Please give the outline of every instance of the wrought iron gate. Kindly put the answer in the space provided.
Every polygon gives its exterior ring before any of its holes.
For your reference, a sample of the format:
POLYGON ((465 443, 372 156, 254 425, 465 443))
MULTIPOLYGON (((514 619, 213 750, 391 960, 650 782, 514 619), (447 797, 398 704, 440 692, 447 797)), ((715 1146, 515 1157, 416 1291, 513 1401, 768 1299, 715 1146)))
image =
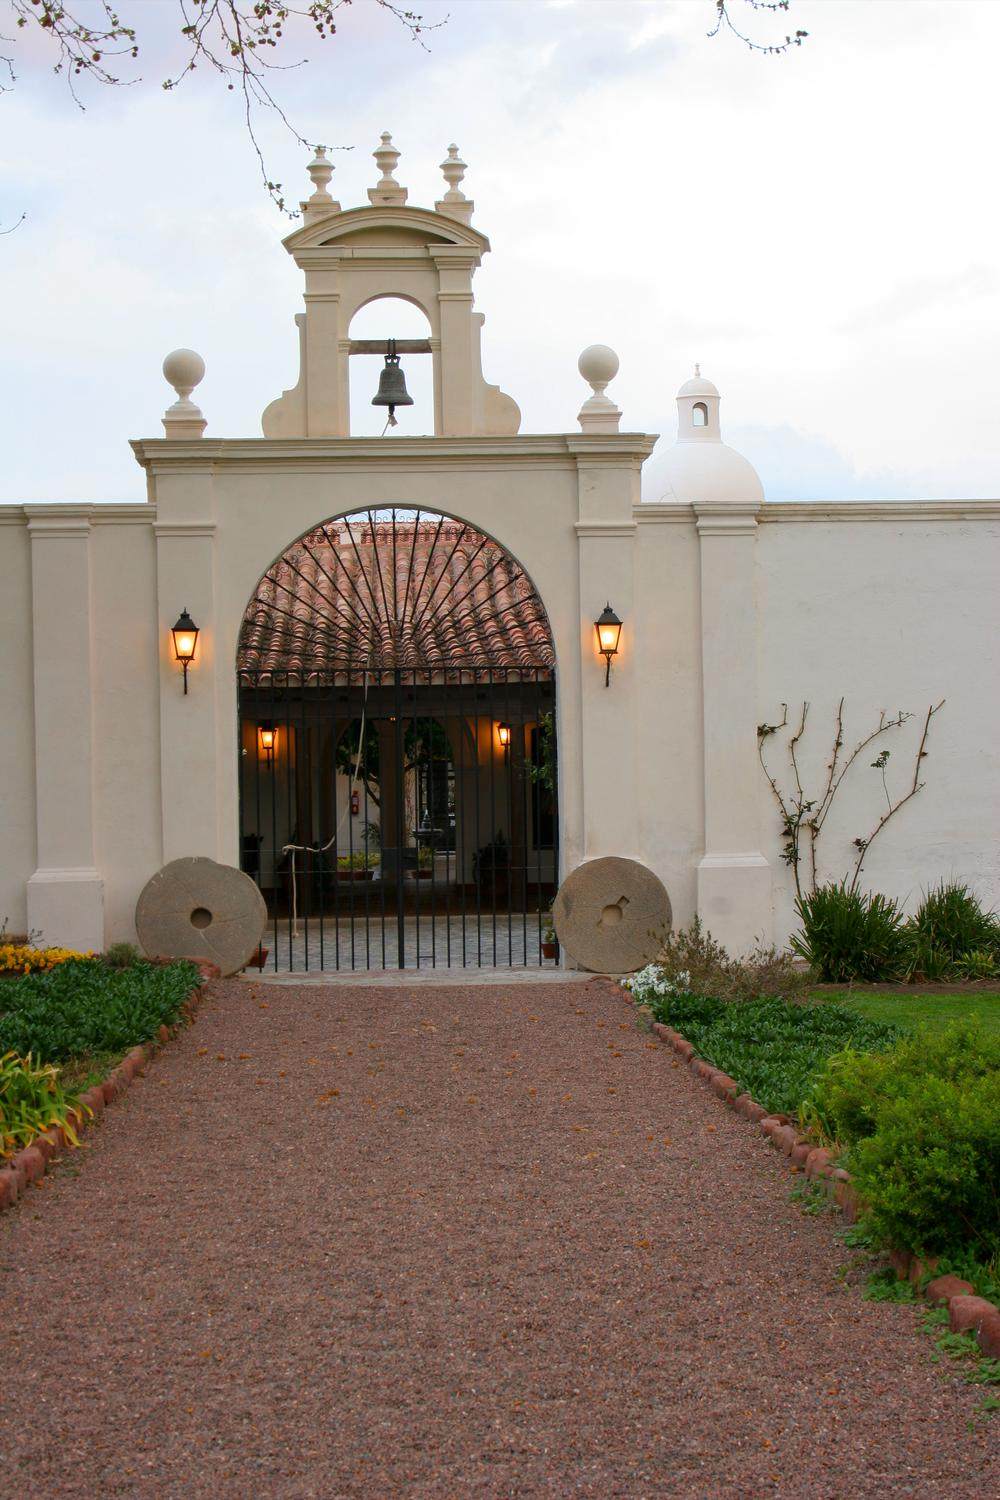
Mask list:
POLYGON ((346 517, 302 537, 264 576, 246 613, 240 644, 239 689, 242 863, 268 901, 268 966, 281 970, 525 966, 557 962, 546 925, 558 869, 555 740, 555 676, 550 633, 540 602, 522 570, 498 544, 461 522, 426 512, 394 510, 346 517))

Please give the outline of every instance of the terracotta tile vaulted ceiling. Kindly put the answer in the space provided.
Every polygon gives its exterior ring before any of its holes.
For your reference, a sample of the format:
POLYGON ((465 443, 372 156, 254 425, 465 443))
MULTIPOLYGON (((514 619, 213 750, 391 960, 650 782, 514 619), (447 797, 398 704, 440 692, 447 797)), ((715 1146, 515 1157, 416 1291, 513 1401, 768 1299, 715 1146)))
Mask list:
POLYGON ((552 670, 555 654, 545 611, 532 584, 515 560, 495 541, 466 524, 435 513, 398 509, 361 512, 322 524, 292 545, 261 579, 244 617, 237 660, 241 673, 319 674, 319 678, 396 669, 552 670))

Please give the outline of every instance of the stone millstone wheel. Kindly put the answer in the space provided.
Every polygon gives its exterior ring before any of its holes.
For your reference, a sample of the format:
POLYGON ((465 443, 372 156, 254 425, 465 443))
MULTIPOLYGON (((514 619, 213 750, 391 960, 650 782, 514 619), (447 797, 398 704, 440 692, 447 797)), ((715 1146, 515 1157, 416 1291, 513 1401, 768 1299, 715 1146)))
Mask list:
POLYGON ((173 860, 158 871, 148 882, 138 898, 135 920, 139 942, 148 956, 201 959, 217 964, 224 976, 242 970, 258 948, 267 920, 266 904, 253 880, 241 871, 201 856, 173 860))
POLYGON ((592 972, 622 974, 635 971, 655 957, 672 921, 671 905, 667 891, 656 875, 639 862, 624 857, 602 857, 580 864, 561 885, 553 905, 553 921, 560 944, 581 967, 592 972))

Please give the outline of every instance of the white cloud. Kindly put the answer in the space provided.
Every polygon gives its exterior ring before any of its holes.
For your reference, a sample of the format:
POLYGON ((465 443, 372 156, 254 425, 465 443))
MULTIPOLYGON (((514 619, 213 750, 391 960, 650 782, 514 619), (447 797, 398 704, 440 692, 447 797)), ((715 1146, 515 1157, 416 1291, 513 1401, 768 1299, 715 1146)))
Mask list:
MULTIPOLYGON (((372 6, 354 5, 325 50, 295 36, 314 61, 277 79, 292 118, 309 137, 357 145, 336 155, 335 194, 346 204, 361 201, 375 174, 369 151, 389 127, 404 153, 398 174, 416 203, 434 201, 445 144, 457 139, 471 168, 465 185, 495 249, 478 277, 487 373, 520 401, 527 430, 572 429, 584 389, 575 371, 580 347, 608 341, 622 357, 615 393, 629 428, 674 433, 673 392, 697 358, 723 391, 726 435, 743 443, 775 497, 1000 494, 994 363, 1000 322, 993 173, 993 63, 1000 37, 998 5, 793 0, 809 43, 786 58, 758 58, 724 37, 708 42, 711 0, 671 4, 605 0, 570 6, 465 0, 421 50, 372 6)), ((158 372, 164 352, 182 343, 200 349, 209 369, 199 393, 213 433, 257 434, 261 409, 295 378, 299 274, 277 242, 288 229, 263 195, 234 100, 204 75, 165 95, 156 85, 168 67, 149 61, 143 86, 90 95, 81 116, 56 82, 26 64, 15 92, 2 96, 4 222, 27 208, 28 221, 0 242, 5 287, 2 498, 138 498, 144 492, 126 438, 156 432, 169 392, 158 372)), ((302 150, 270 119, 260 130, 270 162, 293 198, 308 190, 302 150)), ((152 8, 162 45, 176 46, 167 5, 152 8)), ((424 0, 431 20, 448 7, 424 0)))

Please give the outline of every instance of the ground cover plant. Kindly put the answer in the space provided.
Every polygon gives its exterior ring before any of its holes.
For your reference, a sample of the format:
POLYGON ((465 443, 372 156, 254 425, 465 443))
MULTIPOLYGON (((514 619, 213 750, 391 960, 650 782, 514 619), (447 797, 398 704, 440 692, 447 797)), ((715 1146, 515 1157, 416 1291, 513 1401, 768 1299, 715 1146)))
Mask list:
POLYGON ((656 1019, 676 1029, 692 1043, 697 1054, 728 1074, 769 1111, 797 1115, 810 1099, 817 1079, 826 1060, 848 1047, 864 1052, 888 1049, 900 1036, 893 1026, 870 1020, 845 1007, 829 1004, 801 1004, 774 997, 728 1002, 715 997, 678 992, 656 993, 648 983, 632 987, 636 999, 649 1007, 656 1019))
POLYGON ((24 1057, 30 1052, 39 1063, 62 1063, 96 1054, 115 1054, 153 1038, 161 1025, 172 1025, 199 976, 195 966, 185 961, 163 965, 139 960, 119 969, 98 960, 75 959, 48 971, 9 982, 0 993, 0 1052, 12 1050, 24 1057))

